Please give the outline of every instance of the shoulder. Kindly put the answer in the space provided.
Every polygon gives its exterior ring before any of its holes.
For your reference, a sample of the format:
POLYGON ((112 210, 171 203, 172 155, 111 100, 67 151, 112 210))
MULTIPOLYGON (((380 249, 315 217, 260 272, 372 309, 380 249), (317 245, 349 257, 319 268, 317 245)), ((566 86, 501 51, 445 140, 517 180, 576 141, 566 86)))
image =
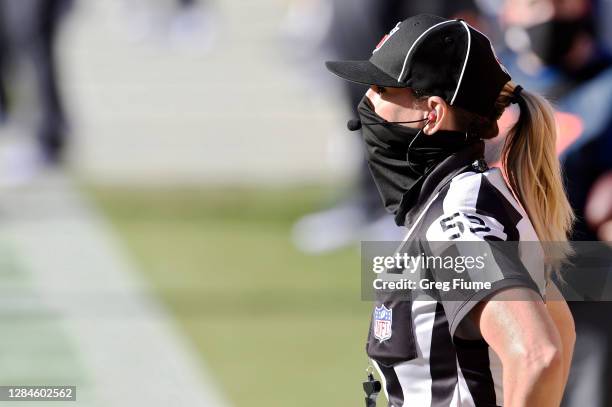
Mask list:
POLYGON ((519 240, 518 224, 525 217, 520 206, 508 188, 499 169, 493 168, 482 173, 472 172, 463 173, 453 178, 451 182, 441 190, 439 194, 432 204, 424 218, 423 226, 426 239, 431 241, 462 240, 519 240))

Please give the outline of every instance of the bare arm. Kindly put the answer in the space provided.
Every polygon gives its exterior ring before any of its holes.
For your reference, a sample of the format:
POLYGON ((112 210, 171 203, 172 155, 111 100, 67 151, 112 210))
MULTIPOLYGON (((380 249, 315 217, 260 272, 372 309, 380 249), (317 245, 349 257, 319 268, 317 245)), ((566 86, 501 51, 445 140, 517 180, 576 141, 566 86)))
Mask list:
POLYGON ((568 378, 576 337, 574 321, 568 306, 558 289, 553 282, 547 289, 547 296, 546 307, 561 337, 563 348, 563 359, 564 385, 568 378))
POLYGON ((564 371, 563 344, 558 330, 541 298, 534 291, 524 288, 512 288, 498 293, 472 311, 472 316, 479 327, 482 335, 486 341, 501 359, 503 367, 504 407, 532 406, 559 406, 565 385, 566 375, 564 371))

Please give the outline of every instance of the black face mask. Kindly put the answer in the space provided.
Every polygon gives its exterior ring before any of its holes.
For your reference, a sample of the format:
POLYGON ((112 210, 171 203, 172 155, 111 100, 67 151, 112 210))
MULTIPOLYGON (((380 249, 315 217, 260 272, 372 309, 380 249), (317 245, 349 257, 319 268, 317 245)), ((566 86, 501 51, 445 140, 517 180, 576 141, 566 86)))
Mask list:
POLYGON ((402 216, 397 216, 398 212, 405 215, 405 205, 413 206, 416 201, 422 182, 436 165, 457 151, 478 140, 477 137, 467 137, 465 132, 447 131, 439 131, 430 136, 422 133, 422 129, 388 123, 374 112, 368 100, 365 96, 357 107, 362 124, 362 132, 366 149, 366 159, 387 211, 396 215, 396 224, 403 226, 402 216), (368 123, 383 123, 380 125, 368 125, 368 123), (404 210, 400 211, 401 206, 404 210))
POLYGON ((560 66, 570 50, 577 36, 583 33, 590 33, 593 29, 590 20, 581 18, 572 20, 552 20, 526 28, 530 41, 532 51, 547 65, 560 66))

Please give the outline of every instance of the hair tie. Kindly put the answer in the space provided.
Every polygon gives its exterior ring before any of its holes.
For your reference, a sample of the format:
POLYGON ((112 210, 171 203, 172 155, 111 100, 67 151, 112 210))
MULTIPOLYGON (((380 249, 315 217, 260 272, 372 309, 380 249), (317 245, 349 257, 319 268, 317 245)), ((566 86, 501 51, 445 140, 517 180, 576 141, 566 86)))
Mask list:
POLYGON ((523 87, 519 85, 517 85, 514 89, 512 93, 512 96, 510 102, 512 104, 520 103, 522 97, 521 93, 523 89, 523 87))

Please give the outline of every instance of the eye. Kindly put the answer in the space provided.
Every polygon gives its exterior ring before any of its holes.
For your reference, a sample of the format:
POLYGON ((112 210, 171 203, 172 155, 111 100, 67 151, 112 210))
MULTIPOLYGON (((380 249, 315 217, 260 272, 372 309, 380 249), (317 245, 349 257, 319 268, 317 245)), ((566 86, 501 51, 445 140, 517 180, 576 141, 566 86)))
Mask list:
POLYGON ((381 86, 377 86, 376 89, 377 93, 380 95, 381 95, 386 92, 386 88, 381 86))

